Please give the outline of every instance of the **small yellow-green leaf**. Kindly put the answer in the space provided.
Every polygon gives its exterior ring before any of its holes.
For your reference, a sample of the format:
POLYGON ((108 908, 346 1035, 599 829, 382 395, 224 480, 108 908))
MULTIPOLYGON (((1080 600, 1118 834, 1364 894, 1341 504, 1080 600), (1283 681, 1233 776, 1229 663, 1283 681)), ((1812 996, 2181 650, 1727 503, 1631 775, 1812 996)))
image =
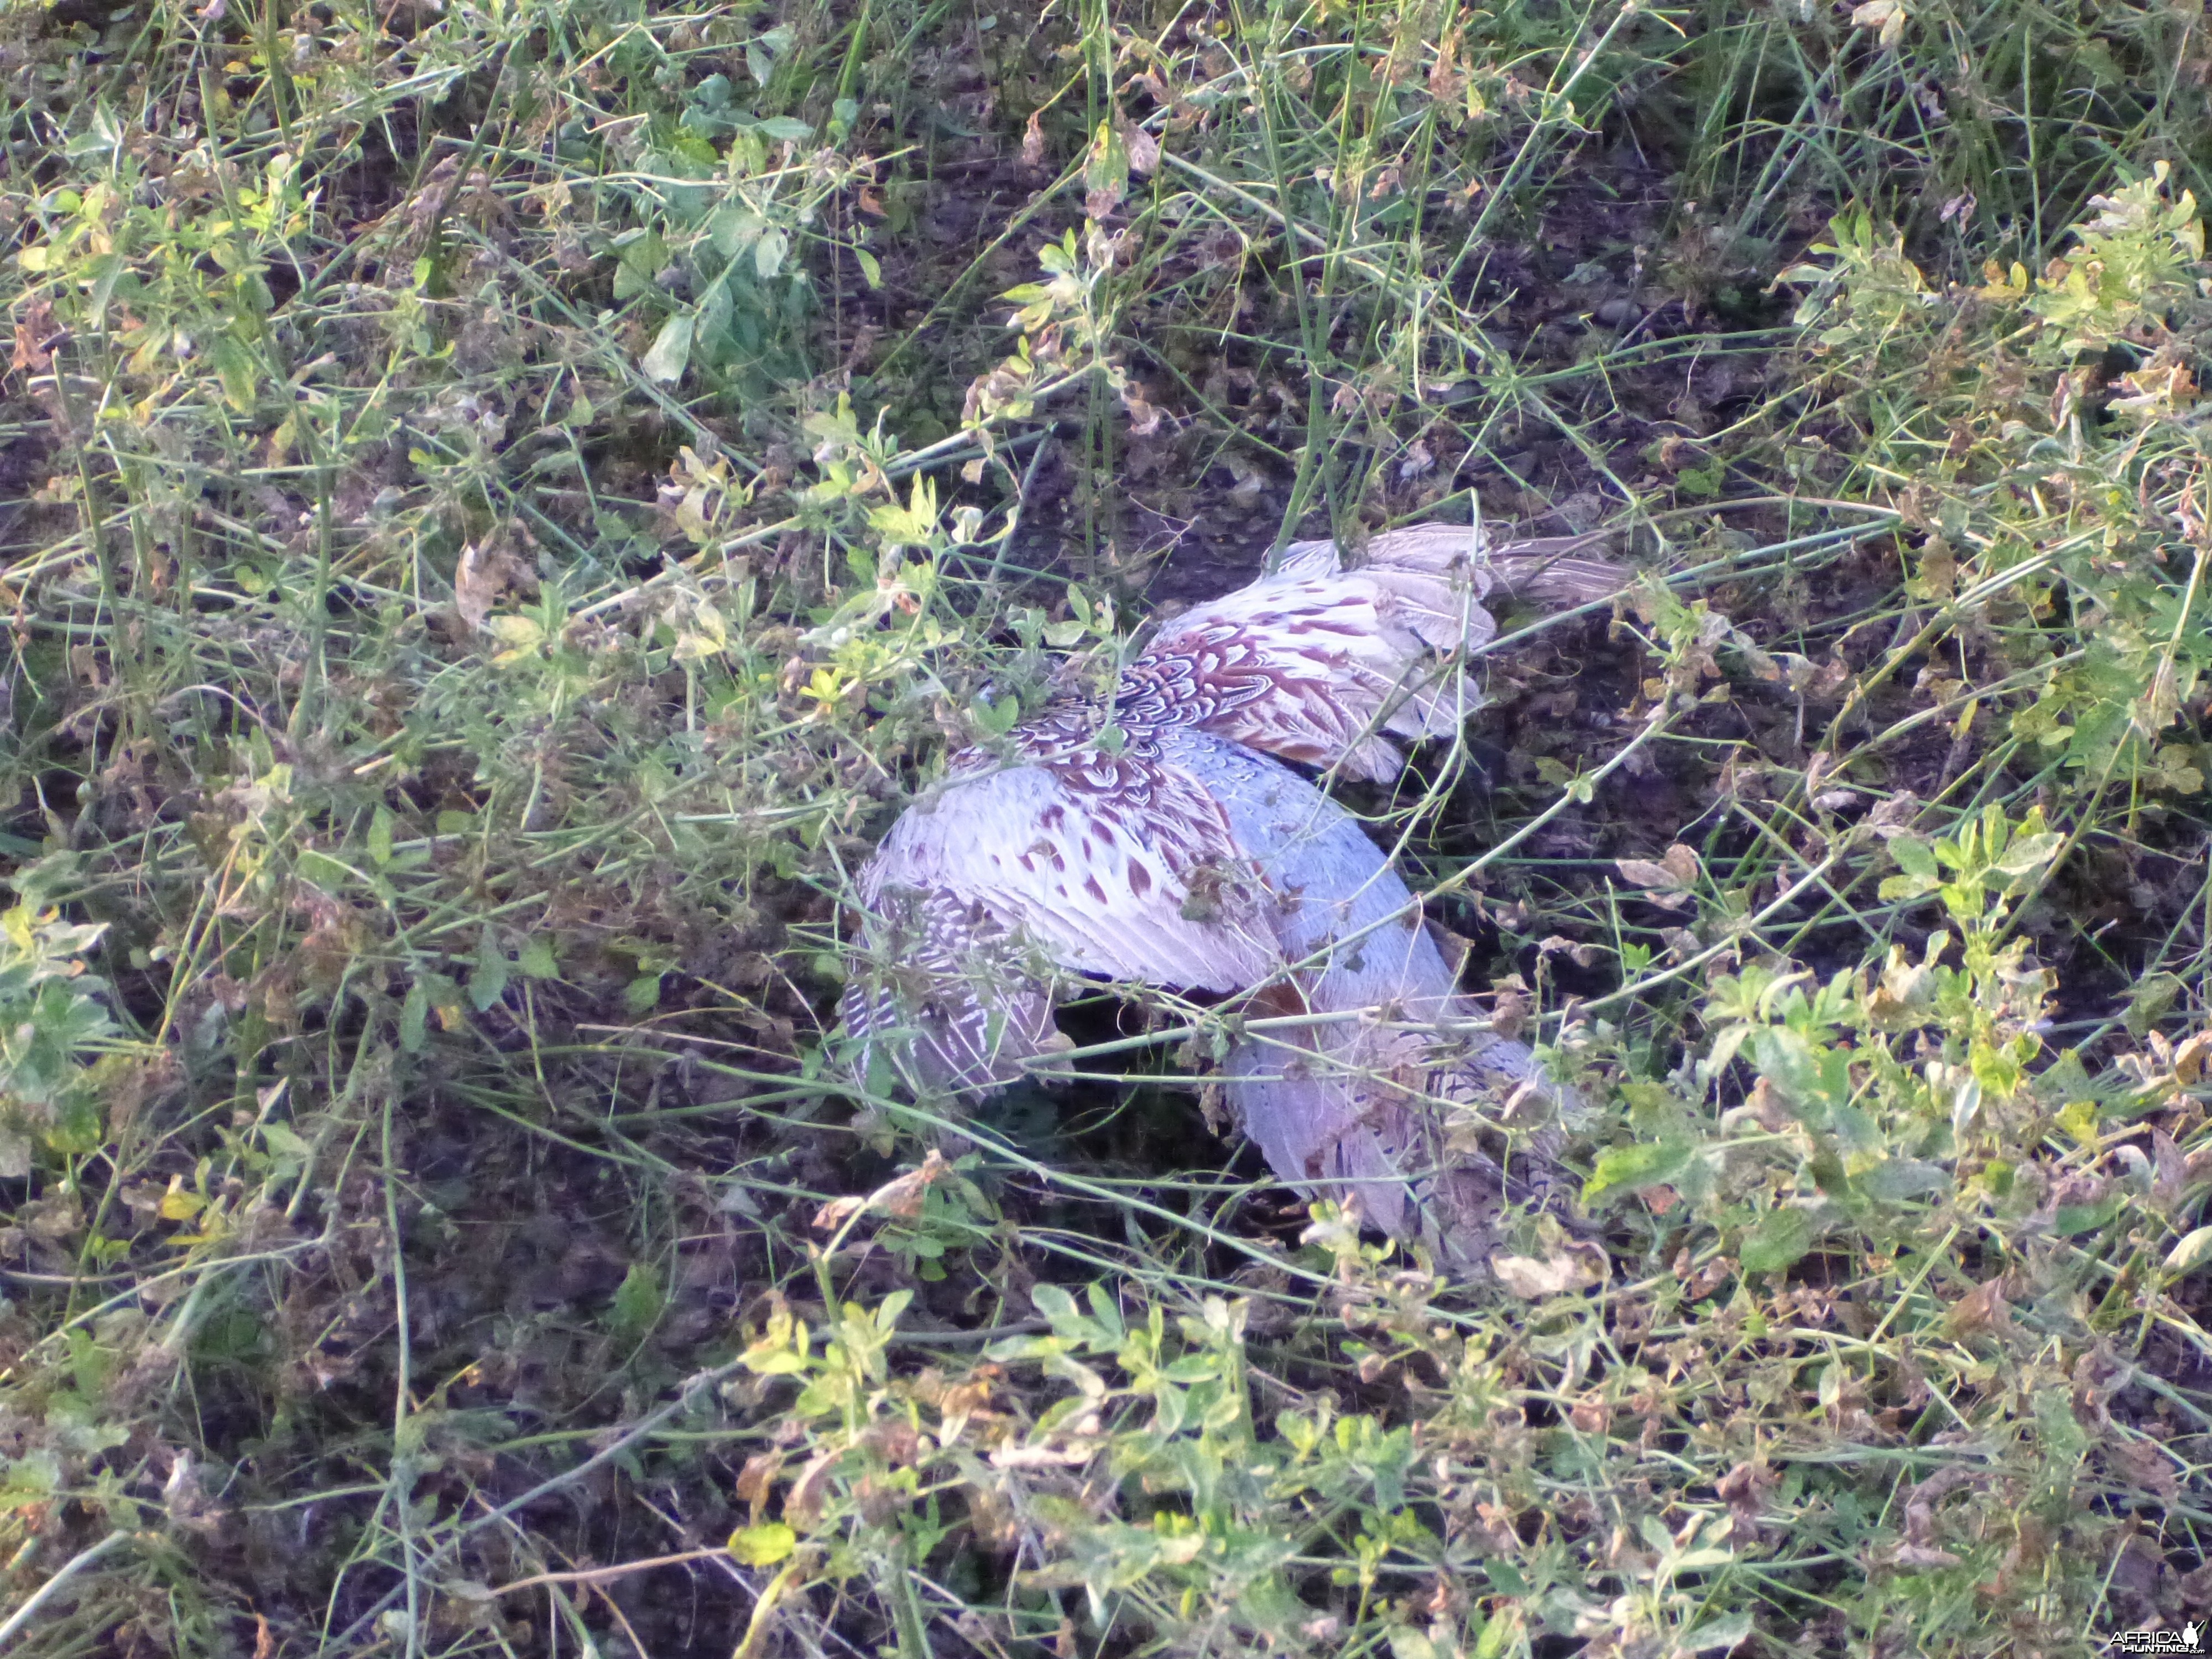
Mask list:
POLYGON ((2099 1140, 2098 1112, 2095 1102, 2080 1098, 2069 1103, 2058 1113, 2058 1121, 2075 1140, 2084 1146, 2093 1146, 2099 1140))
POLYGON ((197 1193, 181 1189, 166 1193, 161 1200, 159 1212, 161 1218, 170 1220, 189 1220, 198 1215, 206 1204, 205 1197, 197 1193))
POLYGON ((732 1555, 743 1565, 756 1567, 772 1565, 787 1559, 797 1547, 798 1537, 793 1528, 781 1522, 766 1522, 739 1528, 730 1536, 727 1547, 732 1555))

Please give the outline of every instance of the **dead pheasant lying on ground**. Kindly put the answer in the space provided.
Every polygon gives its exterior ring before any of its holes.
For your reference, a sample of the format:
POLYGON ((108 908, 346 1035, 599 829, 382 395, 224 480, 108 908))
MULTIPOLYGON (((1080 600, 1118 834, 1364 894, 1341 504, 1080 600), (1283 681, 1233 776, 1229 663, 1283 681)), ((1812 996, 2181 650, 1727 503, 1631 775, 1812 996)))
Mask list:
POLYGON ((1409 892, 1355 819, 1283 761, 1388 782, 1403 764, 1393 739, 1449 736, 1480 700, 1452 659, 1491 640, 1496 625, 1480 601, 1497 586, 1552 603, 1577 603, 1614 591, 1626 573, 1578 552, 1585 538, 1485 546, 1476 529, 1437 524, 1379 535, 1353 569, 1328 541, 1292 544, 1268 575, 1170 621, 1121 672, 1109 709, 1059 702, 998 745, 956 755, 945 781, 901 817, 859 878, 866 918, 842 1012, 862 1072, 880 1054, 921 1091, 989 1091, 1059 1048, 1054 1005, 1091 980, 1243 996, 1247 1025, 1223 1066, 1227 1099, 1279 1177, 1308 1194, 1356 1203, 1368 1220, 1399 1238, 1423 1237, 1462 1263, 1484 1258, 1504 1176, 1466 1134, 1449 1136, 1453 1102, 1541 1123, 1557 1105, 1524 1045, 1494 1036, 1464 998, 1409 892), (1109 718, 1119 746, 1097 742, 1109 718))

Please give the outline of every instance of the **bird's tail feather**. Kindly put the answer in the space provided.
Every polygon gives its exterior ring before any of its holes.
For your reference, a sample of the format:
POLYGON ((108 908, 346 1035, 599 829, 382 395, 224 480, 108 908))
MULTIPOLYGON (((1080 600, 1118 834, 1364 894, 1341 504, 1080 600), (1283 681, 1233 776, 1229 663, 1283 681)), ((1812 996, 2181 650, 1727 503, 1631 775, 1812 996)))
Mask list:
POLYGON ((1407 526, 1378 534, 1366 546, 1362 568, 1372 573, 1398 573, 1418 577, 1448 577, 1461 568, 1477 572, 1480 593, 1495 586, 1510 596, 1553 605, 1582 604, 1609 595, 1624 586, 1633 574, 1628 568, 1598 556, 1598 550, 1610 544, 1614 532, 1598 531, 1562 537, 1507 538, 1494 537, 1472 526, 1432 524, 1407 526))
POLYGON ((1626 586, 1633 573, 1626 567, 1595 555, 1591 550, 1605 545, 1609 538, 1605 532, 1583 535, 1522 541, 1499 546, 1491 554, 1490 567, 1500 587, 1510 596, 1553 606, 1572 606, 1607 598, 1626 586))

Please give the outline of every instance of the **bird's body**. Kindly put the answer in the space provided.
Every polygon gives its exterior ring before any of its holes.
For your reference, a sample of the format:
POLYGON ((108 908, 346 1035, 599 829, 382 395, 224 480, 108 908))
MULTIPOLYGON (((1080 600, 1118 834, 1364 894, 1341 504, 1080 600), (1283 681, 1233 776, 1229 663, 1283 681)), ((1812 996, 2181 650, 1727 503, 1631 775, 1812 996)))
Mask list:
POLYGON ((1223 1066, 1228 1098, 1279 1176, 1310 1194, 1356 1200, 1367 1218, 1398 1237, 1425 1236, 1461 1258, 1479 1255, 1503 1176, 1466 1137, 1449 1134, 1445 1103, 1505 1104, 1539 1081, 1530 1051, 1483 1028, 1404 885, 1354 818, 1282 759, 1388 781, 1403 764, 1392 737, 1416 739, 1452 732, 1477 701, 1454 657, 1495 633, 1480 601, 1498 571, 1551 598, 1590 597, 1619 585, 1615 567, 1572 556, 1579 543, 1523 543, 1487 553, 1470 527, 1431 526, 1377 538, 1359 568, 1346 571, 1333 543, 1295 544, 1269 575, 1170 622, 1119 676, 1105 744, 1098 711, 1060 705, 1012 732, 1000 754, 977 748, 955 757, 944 783, 902 816, 860 878, 864 948, 842 1009, 861 1058, 883 1053, 921 1089, 982 1091, 1007 1083, 1059 1045, 1052 1007, 1071 977, 1246 995, 1244 1030, 1223 1066))

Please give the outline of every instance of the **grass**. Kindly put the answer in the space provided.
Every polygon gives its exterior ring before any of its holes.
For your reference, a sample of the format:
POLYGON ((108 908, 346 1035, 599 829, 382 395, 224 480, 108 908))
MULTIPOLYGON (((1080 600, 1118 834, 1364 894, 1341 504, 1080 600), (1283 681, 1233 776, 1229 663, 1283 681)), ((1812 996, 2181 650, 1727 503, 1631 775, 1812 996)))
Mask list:
POLYGON ((1081 4, 1018 13, 898 0, 647 10, 617 0, 78 5, 5 13, 7 294, 0 693, 0 1633, 24 1655, 707 1654, 2070 1655, 2212 1608, 2205 771, 2212 492, 2197 384, 2212 315, 2203 237, 2212 57, 2200 8, 2100 3, 1081 4), (1287 1201, 1180 1084, 1235 1012, 1173 1001, 1074 1011, 1088 1084, 1023 1091, 967 1117, 854 1089, 831 1030, 848 873, 950 749, 1036 706, 1059 653, 1111 646, 1153 602, 1224 591, 1290 535, 1467 515, 1617 530, 1644 579, 1610 614, 1511 618, 1485 665, 1493 707, 1395 793, 1344 791, 1468 948, 1468 984, 1580 1084, 1587 1237, 1524 1217, 1492 1285, 1455 1285, 1287 1201))

